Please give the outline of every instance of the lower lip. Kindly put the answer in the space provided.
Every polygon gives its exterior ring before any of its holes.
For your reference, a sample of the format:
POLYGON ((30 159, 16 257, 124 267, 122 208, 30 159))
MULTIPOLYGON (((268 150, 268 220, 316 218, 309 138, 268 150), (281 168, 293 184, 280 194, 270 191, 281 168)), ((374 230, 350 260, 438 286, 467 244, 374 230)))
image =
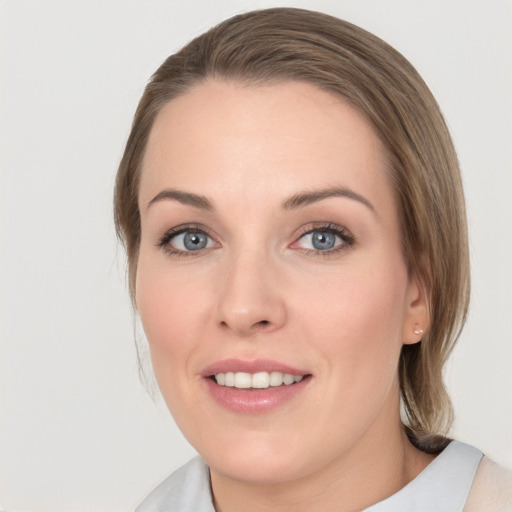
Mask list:
POLYGON ((252 414, 268 412, 285 404, 304 391, 312 378, 308 376, 299 382, 289 385, 284 385, 262 389, 242 389, 231 387, 218 385, 213 379, 209 378, 204 379, 209 392, 216 402, 224 408, 237 413, 247 413, 252 414))

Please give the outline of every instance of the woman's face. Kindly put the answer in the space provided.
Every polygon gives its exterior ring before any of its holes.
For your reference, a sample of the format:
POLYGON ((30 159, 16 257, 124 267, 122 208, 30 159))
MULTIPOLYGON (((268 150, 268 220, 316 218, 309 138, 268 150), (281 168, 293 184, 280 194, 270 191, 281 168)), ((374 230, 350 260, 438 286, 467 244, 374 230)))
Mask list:
POLYGON ((394 196, 386 179, 384 149, 368 122, 345 102, 309 84, 292 82, 256 87, 231 82, 208 80, 171 102, 158 115, 150 136, 142 168, 139 200, 142 234, 136 284, 137 304, 150 347, 155 374, 165 400, 182 431, 215 472, 238 479, 262 482, 277 482, 301 478, 354 454, 378 448, 382 436, 399 429, 399 396, 397 365, 402 344, 420 340, 413 332, 415 325, 425 326, 425 308, 421 290, 409 277, 401 250, 399 223, 394 196))

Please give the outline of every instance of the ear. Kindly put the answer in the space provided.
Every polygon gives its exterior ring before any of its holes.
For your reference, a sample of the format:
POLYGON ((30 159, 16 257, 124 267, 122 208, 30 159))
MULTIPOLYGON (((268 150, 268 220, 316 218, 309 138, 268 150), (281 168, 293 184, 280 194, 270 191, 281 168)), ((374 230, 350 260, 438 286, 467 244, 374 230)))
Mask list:
POLYGON ((429 328, 430 320, 428 300, 429 295, 425 285, 419 279, 411 277, 406 294, 402 339, 404 344, 414 344, 420 342, 429 328))

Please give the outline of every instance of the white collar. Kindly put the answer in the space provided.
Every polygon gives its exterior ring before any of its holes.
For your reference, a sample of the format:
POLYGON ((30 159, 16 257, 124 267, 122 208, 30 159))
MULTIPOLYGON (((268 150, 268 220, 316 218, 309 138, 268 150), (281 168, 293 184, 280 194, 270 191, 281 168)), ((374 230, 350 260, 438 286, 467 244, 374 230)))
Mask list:
MULTIPOLYGON (((380 502, 365 509, 364 512, 462 512, 483 453, 470 445, 457 441, 452 441, 416 478, 398 492, 380 502)), ((175 472, 158 486, 137 509, 136 512, 215 512, 212 501, 209 468, 200 457, 196 457, 175 472)))

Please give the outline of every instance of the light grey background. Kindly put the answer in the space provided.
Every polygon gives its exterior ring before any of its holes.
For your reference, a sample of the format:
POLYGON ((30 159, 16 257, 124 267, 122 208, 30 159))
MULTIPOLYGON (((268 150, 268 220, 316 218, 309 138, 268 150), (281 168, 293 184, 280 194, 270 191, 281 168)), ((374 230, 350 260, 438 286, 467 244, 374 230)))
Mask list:
POLYGON ((470 319, 447 370, 457 418, 453 435, 476 445, 503 465, 512 467, 512 268, 511 143, 512 137, 511 2, 503 0, 454 0, 424 1, 394 0, 288 1, 73 1, 5 0, 0 3, 1 109, 1 275, 0 418, 0 505, 10 512, 106 512, 131 510, 156 483, 193 454, 161 404, 154 405, 139 382, 122 252, 116 245, 111 217, 111 192, 116 169, 137 101, 147 80, 164 58, 214 23, 234 13, 265 6, 290 5, 318 9, 347 19, 381 36, 409 58, 431 86, 452 129, 462 166, 469 210, 473 272, 473 298, 470 319))

